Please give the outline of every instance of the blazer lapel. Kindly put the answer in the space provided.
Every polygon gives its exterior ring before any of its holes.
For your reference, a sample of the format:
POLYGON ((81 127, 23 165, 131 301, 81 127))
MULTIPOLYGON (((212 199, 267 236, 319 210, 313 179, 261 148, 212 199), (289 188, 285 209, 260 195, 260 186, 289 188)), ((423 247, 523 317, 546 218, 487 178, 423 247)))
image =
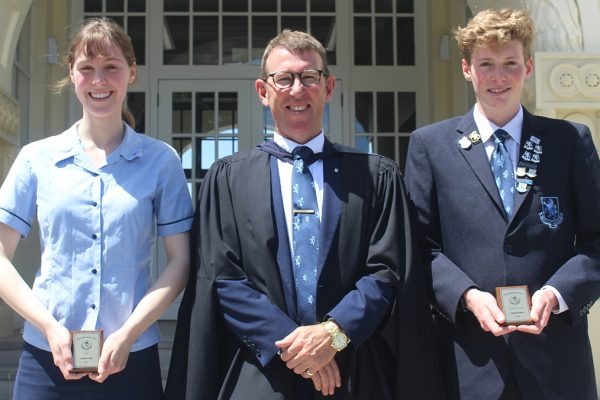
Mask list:
POLYGON ((321 224, 320 235, 320 246, 318 260, 318 272, 317 283, 330 250, 338 225, 343 204, 341 199, 342 183, 341 175, 343 172, 341 169, 342 157, 338 155, 323 158, 323 180, 324 184, 323 191, 323 200, 321 224))
POLYGON ((473 142, 468 137, 474 132, 478 135, 478 129, 475 123, 471 109, 463 118, 460 122, 457 128, 457 134, 455 139, 455 143, 459 151, 469 165, 471 169, 492 200, 495 204, 500 213, 506 217, 501 199, 494 178, 489 161, 485 152, 485 147, 481 140, 473 142), (470 145, 467 149, 462 143, 467 143, 467 140, 470 145))
POLYGON ((274 224, 273 230, 276 231, 277 245, 276 257, 284 293, 284 299, 286 306, 287 313, 292 319, 297 320, 297 310, 295 285, 287 227, 281 192, 280 180, 277 161, 276 157, 270 156, 270 167, 271 177, 269 181, 271 182, 271 188, 265 192, 267 193, 271 192, 273 204, 272 208, 274 216, 273 218, 274 224))

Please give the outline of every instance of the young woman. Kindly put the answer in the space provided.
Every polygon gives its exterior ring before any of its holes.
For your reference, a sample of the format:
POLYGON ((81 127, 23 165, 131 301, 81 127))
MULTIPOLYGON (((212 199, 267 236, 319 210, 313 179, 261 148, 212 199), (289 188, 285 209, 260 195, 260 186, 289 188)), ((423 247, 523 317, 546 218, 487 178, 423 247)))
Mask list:
POLYGON ((124 106, 128 85, 136 79, 136 62, 130 38, 117 24, 105 19, 93 19, 85 22, 72 41, 67 57, 69 76, 58 85, 72 84, 83 109, 83 118, 61 134, 29 144, 21 150, 0 190, 0 296, 26 320, 23 336, 25 343, 16 378, 14 399, 160 399, 162 390, 158 351, 159 332, 155 321, 182 290, 187 279, 189 264, 188 232, 191 227, 193 212, 184 174, 175 151, 164 143, 132 131, 133 120, 124 106), (31 290, 11 262, 20 237, 27 235, 36 212, 39 223, 42 246, 41 263, 31 290), (103 330, 104 341, 97 372, 82 373, 73 371, 71 330, 103 330), (168 263, 157 281, 152 284, 150 274, 152 256, 156 235, 163 237, 168 263))

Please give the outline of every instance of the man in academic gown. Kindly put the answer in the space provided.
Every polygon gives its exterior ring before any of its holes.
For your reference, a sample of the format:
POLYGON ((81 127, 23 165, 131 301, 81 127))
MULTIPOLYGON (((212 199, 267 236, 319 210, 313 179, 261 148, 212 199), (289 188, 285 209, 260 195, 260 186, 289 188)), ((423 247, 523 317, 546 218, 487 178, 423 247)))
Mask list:
POLYGON ((330 143, 321 130, 322 113, 334 90, 335 78, 328 73, 324 47, 307 33, 285 30, 268 44, 263 58, 262 77, 255 82, 261 102, 271 109, 276 125, 275 139, 247 152, 241 152, 217 161, 208 171, 201 189, 192 248, 197 270, 190 280, 181 306, 166 391, 166 399, 308 399, 331 395, 340 399, 440 399, 440 392, 431 326, 431 318, 422 271, 416 264, 419 252, 412 241, 410 215, 398 166, 391 160, 330 143), (310 240, 316 259, 307 272, 300 269, 312 258, 300 249, 298 233, 305 223, 317 223, 318 229, 310 240), (308 170, 312 194, 298 201, 296 174, 308 170), (295 154, 310 149, 306 158, 295 154), (306 198, 314 196, 316 201, 312 206, 306 198))
POLYGON ((587 322, 588 310, 600 294, 600 163, 588 128, 584 125, 531 115, 519 104, 524 84, 533 71, 530 47, 534 28, 526 11, 488 10, 479 13, 463 28, 457 30, 456 37, 463 54, 462 69, 465 78, 473 84, 477 103, 467 114, 418 129, 411 135, 405 179, 411 199, 416 206, 432 280, 435 308, 438 312, 437 334, 444 381, 448 398, 473 400, 520 399, 563 399, 596 400, 597 396, 587 322), (531 310, 522 307, 530 299, 516 288, 504 289, 503 313, 495 300, 496 287, 527 285, 531 297, 531 310))

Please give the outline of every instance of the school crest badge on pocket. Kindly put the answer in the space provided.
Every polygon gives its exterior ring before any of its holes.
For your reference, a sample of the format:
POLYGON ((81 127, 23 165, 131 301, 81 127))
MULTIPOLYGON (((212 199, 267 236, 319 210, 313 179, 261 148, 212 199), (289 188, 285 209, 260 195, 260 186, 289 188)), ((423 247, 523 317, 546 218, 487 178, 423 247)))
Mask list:
POLYGON ((554 229, 558 227, 562 223, 563 219, 563 214, 560 210, 558 197, 541 197, 541 206, 542 211, 539 213, 540 221, 549 227, 549 228, 554 229))

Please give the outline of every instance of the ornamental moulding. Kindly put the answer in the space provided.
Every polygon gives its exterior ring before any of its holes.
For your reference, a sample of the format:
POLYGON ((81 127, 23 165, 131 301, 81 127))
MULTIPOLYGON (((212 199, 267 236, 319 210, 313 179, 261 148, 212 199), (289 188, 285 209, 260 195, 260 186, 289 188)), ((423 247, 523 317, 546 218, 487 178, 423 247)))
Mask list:
POLYGON ((600 109, 600 54, 578 53, 557 53, 535 52, 535 78, 536 108, 561 108, 600 109))

